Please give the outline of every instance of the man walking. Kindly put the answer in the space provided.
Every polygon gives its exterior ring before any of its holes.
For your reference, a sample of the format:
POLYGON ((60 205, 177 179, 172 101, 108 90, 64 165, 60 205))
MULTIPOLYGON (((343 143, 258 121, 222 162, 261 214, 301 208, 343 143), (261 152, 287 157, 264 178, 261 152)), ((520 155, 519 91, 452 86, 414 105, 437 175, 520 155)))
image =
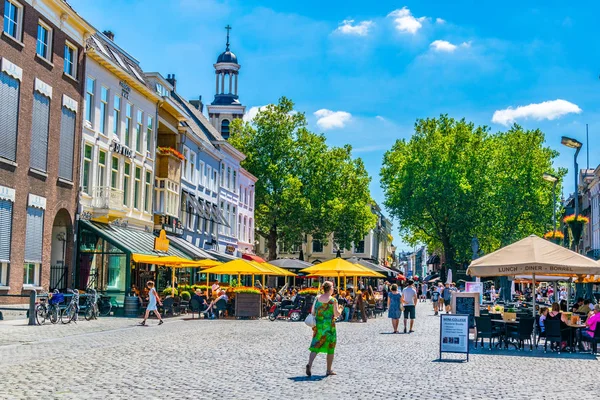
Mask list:
POLYGON ((416 314, 416 310, 415 310, 418 299, 417 293, 414 288, 414 284, 413 280, 408 280, 407 283, 408 286, 402 291, 401 301, 404 307, 404 333, 408 332, 407 331, 407 321, 410 317, 410 326, 409 333, 413 333, 414 322, 416 314))
POLYGON ((450 284, 447 283, 445 287, 442 292, 442 296, 445 308, 446 313, 449 314, 451 309, 451 305, 452 291, 450 287, 450 284))

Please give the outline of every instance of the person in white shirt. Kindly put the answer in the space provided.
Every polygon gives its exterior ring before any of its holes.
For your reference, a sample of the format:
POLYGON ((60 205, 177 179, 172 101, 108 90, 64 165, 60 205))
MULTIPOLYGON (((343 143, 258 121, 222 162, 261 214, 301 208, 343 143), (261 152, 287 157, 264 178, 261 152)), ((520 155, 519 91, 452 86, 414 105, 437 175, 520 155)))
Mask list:
POLYGON ((413 333, 414 322, 416 315, 416 310, 415 310, 418 299, 417 293, 414 287, 414 283, 412 280, 408 280, 408 285, 402 292, 401 302, 404 307, 404 333, 408 332, 407 331, 407 320, 410 319, 410 326, 409 333, 413 333))

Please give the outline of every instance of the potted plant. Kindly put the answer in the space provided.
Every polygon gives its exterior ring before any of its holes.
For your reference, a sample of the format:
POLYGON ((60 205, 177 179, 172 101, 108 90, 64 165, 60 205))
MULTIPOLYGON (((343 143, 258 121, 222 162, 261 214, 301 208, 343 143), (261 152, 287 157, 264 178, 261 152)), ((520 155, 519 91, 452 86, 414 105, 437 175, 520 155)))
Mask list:
POLYGON ((299 295, 310 295, 315 296, 319 294, 320 293, 319 289, 313 288, 305 288, 307 289, 303 289, 298 292, 299 295))
POLYGON ((567 224, 571 233, 573 240, 576 244, 579 243, 584 225, 589 223, 589 218, 579 215, 575 219, 575 215, 570 215, 563 218, 563 222, 567 224))
POLYGON ((560 245, 564 238, 564 234, 560 231, 554 230, 555 231, 550 231, 544 234, 544 238, 558 245, 560 245))
POLYGON ((167 296, 172 295, 173 297, 178 295, 178 290, 176 289, 172 290, 174 289, 170 287, 168 288, 167 288, 162 291, 162 295, 166 297, 167 296))
POLYGON ((236 287, 233 291, 235 295, 235 317, 243 317, 260 318, 262 315, 262 296, 260 290, 252 287, 236 287))

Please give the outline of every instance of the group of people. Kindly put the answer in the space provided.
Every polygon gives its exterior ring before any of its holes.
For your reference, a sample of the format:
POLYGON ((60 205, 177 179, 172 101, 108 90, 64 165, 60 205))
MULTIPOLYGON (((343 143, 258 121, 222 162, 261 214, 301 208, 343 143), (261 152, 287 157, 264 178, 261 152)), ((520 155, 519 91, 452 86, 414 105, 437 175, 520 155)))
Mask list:
MULTIPOLYGON (((568 317, 566 313, 566 301, 563 309, 560 303, 554 302, 550 309, 547 307, 541 307, 539 313, 539 320, 540 336, 543 337, 546 335, 546 325, 547 321, 560 321, 561 335, 561 350, 574 345, 570 341, 573 336, 568 325, 568 317)), ((587 300, 579 299, 572 308, 573 312, 579 315, 585 322, 585 328, 581 330, 581 341, 584 351, 589 350, 589 345, 586 339, 590 339, 594 337, 596 329, 600 329, 599 323, 600 321, 600 304, 596 304, 592 310, 589 306, 591 301, 587 300)))

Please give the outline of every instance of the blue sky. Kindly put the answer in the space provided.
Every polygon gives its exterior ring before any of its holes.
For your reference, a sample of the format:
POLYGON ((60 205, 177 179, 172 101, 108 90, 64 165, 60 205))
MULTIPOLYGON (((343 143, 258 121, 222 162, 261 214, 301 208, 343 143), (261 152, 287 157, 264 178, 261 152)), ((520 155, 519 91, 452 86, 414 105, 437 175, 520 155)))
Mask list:
MULTIPOLYGON (((515 121, 527 128, 540 128, 546 133, 547 143, 562 153, 556 164, 567 168, 572 166, 572 150, 560 146, 560 135, 568 135, 585 142, 585 123, 590 124, 590 165, 595 168, 600 162, 600 112, 600 50, 598 45, 600 1, 574 2, 555 1, 533 2, 512 1, 496 2, 454 1, 316 1, 118 0, 105 1, 69 0, 75 9, 99 29, 115 31, 115 42, 140 60, 144 70, 176 74, 179 92, 192 99, 202 95, 206 104, 214 95, 214 61, 225 45, 225 25, 232 24, 231 47, 242 66, 239 83, 240 101, 250 109, 274 102, 284 94, 295 101, 297 110, 305 112, 313 130, 324 133, 332 145, 351 144, 365 163, 373 179, 371 186, 372 195, 379 203, 384 202, 378 176, 383 154, 397 138, 410 138, 415 120, 445 113, 491 127, 495 133, 515 121)), ((578 159, 583 168, 586 164, 586 145, 578 159)), ((572 190, 572 168, 566 186, 572 190)), ((397 239, 400 248, 407 248, 397 239)))

